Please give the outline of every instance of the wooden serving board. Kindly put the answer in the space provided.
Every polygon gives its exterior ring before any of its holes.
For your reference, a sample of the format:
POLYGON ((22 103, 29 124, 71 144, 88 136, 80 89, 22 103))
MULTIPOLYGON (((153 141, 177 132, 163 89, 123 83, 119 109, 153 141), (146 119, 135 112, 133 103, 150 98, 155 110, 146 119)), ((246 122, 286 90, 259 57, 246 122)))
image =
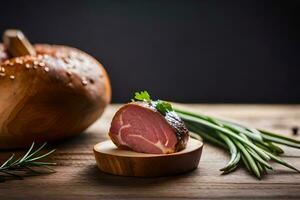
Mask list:
POLYGON ((112 174, 117 175, 125 176, 148 177, 153 177, 171 175, 187 172, 197 168, 199 163, 202 151, 203 143, 200 141, 190 138, 188 142, 187 146, 184 150, 171 154, 152 154, 140 153, 132 151, 119 149, 114 145, 112 141, 108 140, 99 143, 94 146, 94 152, 98 167, 101 171, 112 174))

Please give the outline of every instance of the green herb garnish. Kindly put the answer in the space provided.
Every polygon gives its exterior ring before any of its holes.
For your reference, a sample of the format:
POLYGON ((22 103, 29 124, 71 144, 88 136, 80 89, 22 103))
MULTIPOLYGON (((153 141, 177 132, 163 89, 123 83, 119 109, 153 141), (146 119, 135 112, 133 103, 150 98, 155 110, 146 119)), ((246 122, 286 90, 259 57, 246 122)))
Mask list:
POLYGON ((250 173, 254 174, 259 180, 269 170, 273 170, 273 168, 269 162, 271 160, 296 171, 300 172, 297 168, 285 161, 280 156, 280 154, 284 153, 280 146, 276 145, 279 144, 284 145, 300 149, 300 141, 267 131, 257 129, 221 119, 188 111, 174 107, 170 103, 160 100, 156 101, 152 101, 148 92, 146 91, 139 93, 135 93, 136 95, 135 99, 143 101, 152 102, 160 113, 164 114, 170 111, 175 111, 185 123, 191 134, 191 136, 197 139, 201 139, 199 136, 203 137, 203 140, 219 146, 225 149, 230 153, 231 157, 227 165, 219 170, 226 174, 230 173, 237 169, 240 164, 243 163, 250 173))
POLYGON ((135 95, 133 100, 131 101, 136 101, 134 100, 147 102, 149 103, 157 109, 162 115, 166 115, 167 112, 169 112, 173 111, 172 105, 169 103, 165 101, 160 100, 154 101, 151 98, 151 97, 147 91, 143 91, 139 92, 135 92, 135 95))
POLYGON ((146 91, 142 91, 140 92, 135 92, 135 94, 134 99, 140 101, 144 101, 148 102, 152 101, 150 96, 148 92, 146 91))
POLYGON ((30 173, 29 175, 35 175, 43 173, 45 173, 45 171, 42 172, 35 169, 37 167, 42 167, 46 169, 46 173, 49 173, 56 172, 51 169, 47 167, 49 166, 56 165, 56 163, 50 162, 44 162, 38 161, 48 156, 53 153, 55 149, 43 154, 40 153, 43 148, 45 147, 46 143, 45 143, 41 146, 35 150, 34 149, 34 141, 31 146, 24 156, 17 158, 15 158, 15 154, 14 154, 3 163, 0 167, 0 178, 3 178, 3 175, 8 175, 17 178, 22 179, 23 177, 28 175, 28 172, 30 173))
POLYGON ((155 107, 156 107, 156 108, 160 113, 164 115, 169 112, 173 111, 172 105, 169 103, 165 101, 158 100, 155 107))

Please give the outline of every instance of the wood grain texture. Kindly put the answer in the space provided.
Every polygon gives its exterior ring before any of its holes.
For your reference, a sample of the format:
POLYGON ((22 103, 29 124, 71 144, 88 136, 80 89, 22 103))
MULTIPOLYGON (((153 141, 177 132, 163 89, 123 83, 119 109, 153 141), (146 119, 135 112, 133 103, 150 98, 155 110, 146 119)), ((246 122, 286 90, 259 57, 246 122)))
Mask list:
POLYGON ((187 144, 186 148, 178 152, 170 154, 148 154, 125 150, 119 149, 116 146, 111 140, 104 141, 99 143, 94 146, 94 152, 96 161, 99 169, 104 172, 116 175, 126 176, 141 177, 155 177, 179 174, 190 171, 197 168, 199 163, 202 151, 203 144, 201 141, 190 138, 187 144))
MULTIPOLYGON (((87 130, 85 134, 80 135, 55 146, 58 150, 51 158, 60 164, 55 168, 58 173, 34 177, 28 177, 23 180, 9 180, 0 184, 0 199, 45 199, 49 200, 56 199, 158 199, 271 199, 300 199, 300 175, 274 163, 276 171, 271 173, 260 181, 250 175, 242 168, 231 174, 224 176, 220 175, 219 169, 225 165, 229 158, 226 152, 208 144, 204 145, 201 161, 198 169, 186 174, 157 178, 138 178, 114 176, 100 172, 97 168, 92 149, 95 144, 106 139, 110 121, 118 106, 110 106, 100 120, 87 130)), ((291 126, 300 125, 300 105, 222 105, 188 105, 191 110, 232 119, 257 127, 279 132, 284 134, 291 135, 291 126)), ((285 147, 286 153, 285 159, 300 168, 300 151, 285 147)), ((1 151, 0 156, 1 160, 5 159, 10 155, 11 151, 1 151)))

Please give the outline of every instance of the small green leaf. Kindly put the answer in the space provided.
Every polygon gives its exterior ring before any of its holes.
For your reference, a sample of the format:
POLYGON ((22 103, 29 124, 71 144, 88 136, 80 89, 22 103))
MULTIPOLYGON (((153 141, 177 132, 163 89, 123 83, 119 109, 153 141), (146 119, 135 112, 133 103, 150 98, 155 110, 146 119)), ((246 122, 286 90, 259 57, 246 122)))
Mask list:
POLYGON ((141 101, 147 101, 147 102, 151 101, 151 98, 148 92, 146 91, 142 91, 140 92, 135 92, 134 100, 135 99, 141 101))
POLYGON ((169 103, 164 101, 158 100, 156 106, 155 106, 158 111, 162 114, 164 115, 168 112, 173 111, 172 105, 169 103))

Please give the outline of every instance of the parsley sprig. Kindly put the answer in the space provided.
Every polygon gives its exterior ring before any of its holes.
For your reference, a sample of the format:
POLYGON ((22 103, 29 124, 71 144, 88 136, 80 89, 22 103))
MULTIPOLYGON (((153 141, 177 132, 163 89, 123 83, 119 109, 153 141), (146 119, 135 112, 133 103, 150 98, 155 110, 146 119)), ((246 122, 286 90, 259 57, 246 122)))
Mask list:
POLYGON ((166 115, 166 113, 173 111, 172 105, 168 102, 160 100, 154 101, 151 98, 150 94, 146 91, 143 91, 139 92, 135 92, 135 95, 133 100, 131 101, 136 101, 134 100, 147 102, 149 103, 157 109, 162 115, 166 115))
POLYGON ((148 92, 146 91, 142 91, 140 92, 135 92, 135 94, 134 99, 140 101, 144 101, 148 102, 152 101, 150 96, 148 92))

